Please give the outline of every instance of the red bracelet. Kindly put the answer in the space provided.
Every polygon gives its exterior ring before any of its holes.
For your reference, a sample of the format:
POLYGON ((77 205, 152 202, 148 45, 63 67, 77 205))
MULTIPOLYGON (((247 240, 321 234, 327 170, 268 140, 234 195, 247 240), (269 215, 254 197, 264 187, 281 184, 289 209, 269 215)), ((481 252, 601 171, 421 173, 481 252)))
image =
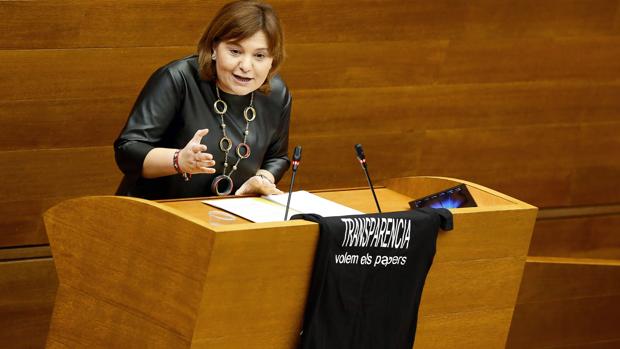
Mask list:
POLYGON ((180 150, 176 150, 173 156, 173 166, 175 170, 178 174, 182 175, 184 181, 189 181, 191 178, 191 174, 184 172, 180 169, 180 166, 178 160, 180 150))

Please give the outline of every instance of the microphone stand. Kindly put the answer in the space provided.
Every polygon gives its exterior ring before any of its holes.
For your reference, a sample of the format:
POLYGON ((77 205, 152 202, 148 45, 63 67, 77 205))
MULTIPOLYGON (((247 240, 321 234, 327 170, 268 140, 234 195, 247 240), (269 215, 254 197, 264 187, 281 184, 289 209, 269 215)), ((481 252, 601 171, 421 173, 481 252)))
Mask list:
POLYGON ((366 159, 362 159, 364 160, 360 160, 360 164, 361 164, 365 174, 368 183, 372 193, 375 202, 379 213, 382 213, 381 209, 378 202, 375 191, 368 172, 366 161, 366 159))
POLYGON ((284 220, 285 222, 288 218, 288 215, 293 188, 296 172, 301 160, 302 147, 299 145, 295 147, 294 152, 292 164, 293 164, 293 170, 289 191, 285 213, 284 220))
POLYGON ((288 215, 290 203, 292 195, 293 186, 295 178, 297 168, 298 167, 294 164, 292 176, 290 185, 289 190, 289 195, 288 195, 286 208, 284 220, 285 222, 288 218, 288 215))

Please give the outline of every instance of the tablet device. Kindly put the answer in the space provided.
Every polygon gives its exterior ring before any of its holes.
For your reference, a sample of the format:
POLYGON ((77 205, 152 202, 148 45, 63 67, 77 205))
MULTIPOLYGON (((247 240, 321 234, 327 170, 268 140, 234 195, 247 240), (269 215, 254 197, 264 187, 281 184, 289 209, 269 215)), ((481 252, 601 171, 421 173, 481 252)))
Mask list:
POLYGON ((460 184, 458 185, 447 189, 409 202, 412 209, 425 207, 434 208, 452 208, 473 207, 477 206, 475 201, 469 192, 465 184, 460 184))

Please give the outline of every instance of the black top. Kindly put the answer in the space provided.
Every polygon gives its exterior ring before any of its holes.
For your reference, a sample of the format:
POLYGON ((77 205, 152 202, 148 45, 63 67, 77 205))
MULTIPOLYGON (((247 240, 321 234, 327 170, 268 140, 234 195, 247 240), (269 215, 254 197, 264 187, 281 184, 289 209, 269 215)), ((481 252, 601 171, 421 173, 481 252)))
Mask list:
MULTIPOLYGON (((124 128, 114 145, 117 165, 125 175, 117 191, 117 195, 125 195, 153 199, 206 196, 215 195, 211 191, 211 181, 222 173, 225 154, 219 149, 219 142, 222 137, 219 114, 214 113, 213 105, 217 98, 214 82, 201 80, 199 76, 197 55, 172 62, 156 71, 149 79, 139 96, 124 128), (196 174, 186 183, 180 175, 175 175, 149 179, 141 177, 143 162, 148 152, 156 147, 181 149, 188 143, 198 129, 208 128, 209 132, 202 140, 214 157, 216 174, 196 174)), ((231 176, 234 182, 233 192, 260 169, 270 171, 278 182, 291 163, 287 154, 291 104, 291 96, 286 86, 278 75, 271 80, 272 91, 267 95, 255 91, 253 104, 258 115, 250 124, 247 142, 251 148, 250 157, 239 162, 238 168, 231 176)), ((250 95, 240 96, 225 93, 220 90, 220 97, 229 105, 224 119, 228 137, 234 142, 229 154, 229 171, 237 159, 236 146, 242 141, 246 123, 242 112, 250 104, 250 95)))
POLYGON ((438 229, 452 230, 452 216, 449 210, 424 208, 412 211, 333 217, 322 217, 312 214, 294 215, 292 219, 304 219, 320 223, 320 233, 306 306, 299 349, 409 349, 413 347, 417 323, 418 310, 426 277, 434 258, 438 229))

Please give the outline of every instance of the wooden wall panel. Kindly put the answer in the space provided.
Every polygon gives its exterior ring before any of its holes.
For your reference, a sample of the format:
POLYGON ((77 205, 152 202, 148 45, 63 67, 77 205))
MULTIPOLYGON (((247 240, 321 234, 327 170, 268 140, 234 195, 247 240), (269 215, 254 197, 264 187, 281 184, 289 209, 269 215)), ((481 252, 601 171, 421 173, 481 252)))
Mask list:
MULTIPOLYGON (((583 168, 590 168, 595 164, 610 171, 619 172, 613 161, 598 159, 596 153, 592 151, 592 144, 597 142, 609 144, 605 153, 613 158, 620 158, 620 138, 616 137, 601 139, 593 137, 586 139, 581 136, 585 133, 608 135, 614 132, 620 132, 620 123, 603 124, 582 124, 578 126, 568 125, 513 127, 490 129, 458 130, 428 130, 421 145, 423 151, 415 173, 432 174, 461 178, 469 178, 474 181, 522 199, 538 206, 558 206, 584 204, 608 204, 620 201, 620 197, 611 191, 602 196, 584 198, 577 195, 583 192, 574 192, 576 171, 583 168), (535 191, 543 185, 550 184, 549 191, 535 191), (451 161, 435 161, 447 157, 452 157, 451 161), (551 184, 546 181, 551 178, 555 179, 551 184), (540 170, 544 175, 537 175, 540 170)), ((579 186, 589 187, 601 180, 595 176, 581 176, 579 186)))
POLYGON ((113 195, 121 178, 113 159, 113 147, 107 147, 11 151, 0 152, 0 173, 11 174, 18 163, 21 169, 19 176, 4 176, 0 191, 0 212, 2 216, 0 223, 1 238, 0 246, 27 245, 46 243, 41 217, 42 213, 54 204, 71 197, 90 195, 113 195))
POLYGON ((520 304, 600 297, 620 295, 620 261, 590 260, 578 258, 529 257, 523 277, 526 282, 520 291, 518 300, 520 304))
POLYGON ((427 84, 437 81, 437 74, 443 60, 448 43, 446 40, 428 41, 365 42, 357 43, 324 43, 291 45, 287 46, 288 57, 283 70, 283 74, 289 87, 294 90, 303 89, 314 89, 358 87, 368 87, 375 88, 387 86, 401 86, 427 84))
POLYGON ((530 324, 522 328, 512 325, 507 348, 553 348, 571 345, 577 346, 581 344, 604 341, 617 341, 618 337, 617 323, 620 319, 620 310, 619 306, 620 296, 599 297, 591 299, 577 299, 562 301, 542 303, 522 304, 517 305, 513 319, 513 323, 530 324))
MULTIPOLYGON (((0 347, 7 348, 43 348, 47 334, 57 285, 58 283, 53 262, 51 258, 17 261, 0 261, 0 347)), ((3 250, 0 250, 0 258, 2 255, 3 250)))
POLYGON ((49 243, 48 242, 43 223, 42 214, 49 208, 68 197, 59 197, 57 198, 47 198, 36 200, 23 200, 6 198, 7 201, 0 202, 0 213, 2 216, 0 223, 0 230, 2 233, 0 243, 0 247, 37 245, 49 243))
MULTIPOLYGON (((295 183, 297 188, 316 189, 325 188, 324 183, 333 183, 333 187, 365 186, 367 182, 354 152, 354 144, 357 142, 365 144, 367 158, 373 162, 368 165, 373 179, 378 180, 384 178, 391 178, 390 173, 409 173, 412 165, 417 162, 418 152, 413 151, 400 154, 393 150, 398 149, 405 149, 416 145, 420 137, 415 137, 420 133, 412 132, 410 137, 402 137, 401 133, 383 133, 372 135, 358 135, 355 141, 342 137, 317 136, 313 137, 295 136, 291 138, 291 145, 303 144, 304 150, 304 158, 297 175, 295 183), (386 145, 385 139, 390 139, 389 146, 386 145), (323 171, 316 171, 322 167, 323 171)), ((289 182, 290 170, 281 182, 280 186, 285 186, 289 182)))
POLYGON ((171 47, 169 48, 95 49, 65 50, 8 50, 0 51, 0 63, 4 67, 0 72, 0 101, 43 99, 43 100, 123 97, 136 96, 146 80, 155 69, 175 59, 191 54, 193 49, 182 47, 171 47))
POLYGON ((106 191, 118 184, 119 176, 112 177, 108 174, 116 171, 116 166, 113 160, 113 147, 107 147, 58 149, 42 150, 31 150, 7 152, 0 152, 0 172, 9 173, 16 164, 24 164, 19 176, 5 177, 5 182, 0 191, 0 196, 3 201, 16 200, 40 200, 42 192, 51 197, 84 195, 89 192, 95 192, 106 191), (45 178, 44 182, 39 178, 45 178))
MULTIPOLYGON (((0 29, 5 35, 0 40, 0 48, 56 48, 194 45, 214 13, 225 1, 210 2, 173 0, 152 2, 135 0, 128 0, 115 4, 101 1, 69 1, 63 2, 41 1, 32 2, 6 1, 0 9, 0 17, 18 19, 4 22, 0 29)), ((287 39, 291 42, 357 41, 362 40, 374 41, 387 40, 412 39, 424 34, 431 37, 459 34, 464 24, 465 2, 444 0, 431 3, 411 3, 404 7, 402 2, 394 0, 378 3, 374 1, 356 1, 355 11, 351 11, 349 1, 275 1, 271 2, 278 12, 286 29, 287 39), (415 22, 410 18, 419 18, 415 22)))
POLYGON ((0 102, 0 130, 6 130, 0 140, 0 151, 38 149, 47 149, 81 147, 102 146, 111 146, 123 127, 135 98, 116 97, 107 97, 83 99, 31 100, 8 101, 0 102))
MULTIPOLYGON (((396 0, 375 1, 367 0, 356 2, 353 11, 349 1, 343 0, 326 2, 317 0, 310 1, 270 0, 284 23, 288 42, 328 42, 403 40, 426 38, 497 38, 606 35, 618 33, 617 0, 558 0, 541 2, 533 0, 500 3, 489 0, 466 1, 462 0, 441 0, 430 2, 404 2, 396 0)), ((5 0, 0 7, 0 18, 8 19, 0 22, 0 49, 163 46, 194 45, 213 14, 225 1, 174 0, 152 1, 128 0, 112 3, 104 0, 36 1, 5 0)))
MULTIPOLYGON (((595 164, 581 167, 576 169, 574 178, 571 182, 572 188, 575 193, 575 198, 572 202, 576 205, 586 205, 600 202, 599 198, 609 195, 610 187, 613 187, 613 183, 616 183, 620 177, 620 169, 613 165, 613 157, 615 157, 615 153, 611 152, 608 164, 595 164)), ((603 148, 600 148, 599 153, 605 151, 603 148)))
POLYGON ((617 260, 606 265, 603 263, 588 265, 581 263, 579 259, 573 259, 565 263, 543 262, 527 262, 508 341, 507 348, 544 348, 585 347, 590 344, 611 342, 616 344, 620 339, 617 324, 620 318, 620 264, 617 260))
POLYGON ((226 1, 183 1, 179 0, 157 1, 130 0, 115 2, 102 0, 90 1, 71 0, 67 1, 4 1, 0 7, 0 17, 8 19, 0 23, 0 48, 8 49, 63 48, 98 47, 120 47, 194 45, 199 38, 199 34, 206 26, 212 15, 226 1))
POLYGON ((349 133, 353 134, 369 132, 377 128, 407 132, 414 130, 460 129, 479 129, 518 126, 567 125, 586 123, 599 123, 619 120, 618 110, 620 106, 620 82, 548 82, 535 82, 500 84, 468 84, 450 85, 438 84, 380 88, 298 89, 294 91, 294 114, 292 120, 294 131, 310 134, 349 133))
POLYGON ((616 72, 620 71, 620 37, 612 36, 610 37, 594 37, 491 40, 452 41, 446 55, 445 65, 441 68, 440 83, 480 83, 577 79, 584 80, 613 81, 617 79, 616 72))
POLYGON ((615 259, 620 260, 620 214, 610 215, 578 217, 558 219, 539 220, 536 225, 530 247, 529 256, 537 256, 564 257, 599 259, 615 259))
POLYGON ((467 19, 472 23, 467 28, 468 36, 485 37, 511 38, 527 36, 583 36, 603 35, 609 33, 617 33, 617 19, 616 12, 618 3, 614 0, 589 1, 585 0, 548 1, 524 0, 509 3, 509 6, 498 6, 497 1, 488 0, 484 1, 477 1, 469 6, 467 19))
POLYGON ((508 348, 613 348, 620 342, 620 331, 609 323, 617 323, 620 310, 617 303, 620 292, 620 241, 617 236, 620 217, 618 205, 564 208, 541 211, 533 234, 526 266, 508 340, 508 348))

